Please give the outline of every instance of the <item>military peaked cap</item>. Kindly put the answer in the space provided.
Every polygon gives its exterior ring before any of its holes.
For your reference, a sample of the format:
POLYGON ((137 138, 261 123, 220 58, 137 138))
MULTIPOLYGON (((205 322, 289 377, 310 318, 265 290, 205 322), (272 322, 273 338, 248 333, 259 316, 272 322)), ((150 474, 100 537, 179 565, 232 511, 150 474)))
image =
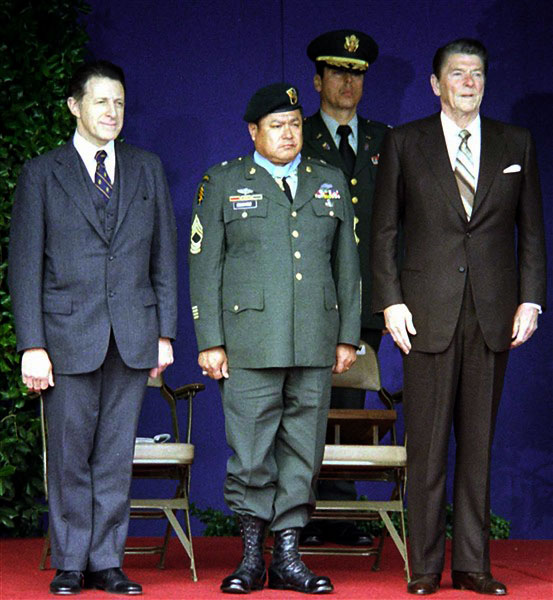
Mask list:
POLYGON ((343 29, 325 33, 314 39, 307 48, 308 57, 315 62, 323 62, 333 67, 362 71, 366 71, 370 65, 375 61, 378 55, 378 46, 371 36, 359 31, 343 29))

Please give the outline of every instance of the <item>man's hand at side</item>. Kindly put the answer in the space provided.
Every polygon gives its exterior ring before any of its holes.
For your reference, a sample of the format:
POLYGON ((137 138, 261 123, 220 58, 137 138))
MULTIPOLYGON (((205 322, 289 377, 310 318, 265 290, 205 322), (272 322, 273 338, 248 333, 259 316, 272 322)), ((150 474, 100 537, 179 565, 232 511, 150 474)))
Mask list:
POLYGON ((333 364, 332 372, 338 374, 342 373, 350 369, 357 358, 356 352, 356 348, 354 346, 347 344, 338 344, 336 348, 336 360, 334 366, 333 364))
POLYGON ((216 380, 229 377, 228 366, 228 361, 226 353, 222 346, 210 348, 199 353, 198 363, 202 370, 204 375, 207 375, 211 378, 216 380))
POLYGON ((387 307, 384 311, 384 315, 386 327, 397 345, 406 355, 411 351, 411 343, 409 338, 409 334, 416 335, 416 330, 413 324, 413 319, 411 313, 405 304, 395 304, 387 307))
POLYGON ((167 338, 159 338, 158 349, 158 367, 152 368, 149 372, 149 376, 154 378, 161 374, 167 367, 173 363, 173 351, 172 347, 171 340, 167 338))
POLYGON ((33 348, 25 351, 22 356, 21 366, 22 378, 23 382, 27 387, 31 391, 38 393, 45 390, 49 387, 54 385, 53 371, 52 364, 46 350, 42 348, 33 348))
POLYGON ((524 303, 519 305, 515 314, 513 322, 512 339, 510 348, 515 348, 526 342, 533 334, 537 328, 538 317, 539 311, 535 306, 524 303))

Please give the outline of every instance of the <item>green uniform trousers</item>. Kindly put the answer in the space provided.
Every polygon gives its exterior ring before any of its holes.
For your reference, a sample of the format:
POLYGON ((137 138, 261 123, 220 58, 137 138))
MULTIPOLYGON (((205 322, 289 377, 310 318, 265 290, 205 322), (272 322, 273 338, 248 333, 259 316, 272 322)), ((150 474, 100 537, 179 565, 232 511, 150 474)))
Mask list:
POLYGON ((227 441, 234 454, 228 460, 225 487, 225 498, 229 507, 236 513, 255 516, 269 522, 272 530, 305 526, 315 505, 314 487, 323 457, 331 384, 331 367, 289 367, 287 368, 231 369, 229 378, 221 382, 227 441))

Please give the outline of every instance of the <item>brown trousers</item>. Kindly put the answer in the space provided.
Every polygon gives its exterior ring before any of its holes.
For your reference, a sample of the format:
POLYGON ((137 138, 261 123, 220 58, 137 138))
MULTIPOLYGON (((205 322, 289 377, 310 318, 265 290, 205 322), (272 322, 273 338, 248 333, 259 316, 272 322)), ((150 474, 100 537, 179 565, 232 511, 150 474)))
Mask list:
POLYGON ((407 504, 412 569, 414 573, 441 573, 444 567, 445 535, 446 475, 449 437, 453 423, 456 443, 452 566, 453 570, 478 572, 489 571, 490 468, 491 450, 497 413, 509 352, 494 353, 486 345, 477 320, 469 278, 467 284, 456 330, 450 346, 442 353, 412 352, 404 358, 404 405, 407 436, 408 473, 407 504))

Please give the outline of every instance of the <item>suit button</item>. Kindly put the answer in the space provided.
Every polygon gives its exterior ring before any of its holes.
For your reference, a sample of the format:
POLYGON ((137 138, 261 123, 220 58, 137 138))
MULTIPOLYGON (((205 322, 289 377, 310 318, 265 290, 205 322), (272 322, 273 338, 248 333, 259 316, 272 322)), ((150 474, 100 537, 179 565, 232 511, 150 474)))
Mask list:
POLYGON ((237 304, 235 304, 233 308, 234 311, 238 311, 239 309, 239 305, 237 304))
POLYGON ((299 232, 297 230, 293 230, 292 233, 292 235, 294 238, 298 238, 299 236, 299 232))
POLYGON ((297 211, 292 211, 291 214, 291 216, 295 218, 296 216, 297 218, 297 211))
POLYGON ((248 217, 248 214, 245 210, 241 215, 244 219, 248 217))
POLYGON ((353 204, 357 204, 359 200, 358 201, 358 197, 354 196, 351 200, 353 204))
POLYGON ((108 295, 111 299, 112 298, 115 296, 115 292, 111 291, 109 291, 108 295))
POLYGON ((352 186, 358 185, 357 184, 358 182, 356 178, 352 178, 350 182, 352 186))
POLYGON ((335 215, 334 211, 329 211, 329 216, 334 217, 334 213, 335 215))
POLYGON ((300 259, 301 257, 301 252, 299 251, 295 251, 294 256, 296 259, 300 259))
POLYGON ((110 255, 112 256, 109 256, 108 260, 111 261, 113 261, 115 257, 116 256, 110 255))
POLYGON ((458 269, 458 270, 460 273, 464 273, 465 271, 466 270, 464 266, 460 266, 458 269))
POLYGON ((298 281, 301 281, 302 279, 302 275, 301 273, 297 273, 295 276, 298 281))

